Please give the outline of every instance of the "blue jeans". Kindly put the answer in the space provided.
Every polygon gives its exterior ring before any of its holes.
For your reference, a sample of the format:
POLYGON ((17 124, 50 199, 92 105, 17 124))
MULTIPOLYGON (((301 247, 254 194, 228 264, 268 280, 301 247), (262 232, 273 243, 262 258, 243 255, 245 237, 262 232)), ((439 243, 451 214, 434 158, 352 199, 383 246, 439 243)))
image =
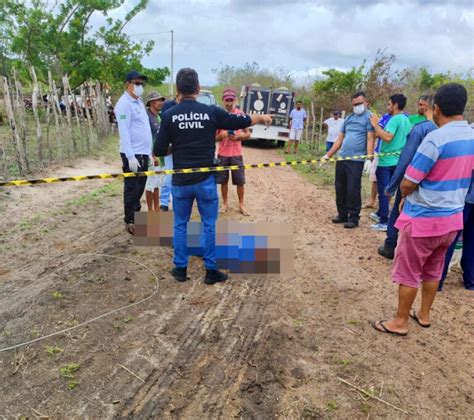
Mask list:
MULTIPOLYGON (((160 194, 160 205, 166 206, 168 207, 169 206, 171 191, 171 185, 172 175, 165 175, 165 178, 163 186, 161 187, 160 194)), ((172 155, 169 155, 165 156, 165 169, 173 169, 173 160, 172 155)))
POLYGON ((204 254, 203 256, 206 269, 217 269, 215 250, 216 222, 218 215, 218 195, 215 175, 213 174, 205 180, 199 183, 191 185, 179 186, 172 185, 174 220, 174 263, 176 267, 187 267, 188 263, 189 255, 187 244, 187 229, 191 214, 194 201, 196 199, 203 227, 204 237, 204 254))
POLYGON ((382 167, 378 166, 376 170, 377 186, 379 201, 379 209, 376 214, 380 217, 380 223, 384 224, 388 224, 389 208, 389 199, 385 194, 385 190, 395 170, 396 166, 382 167))
MULTIPOLYGON (((474 204, 470 203, 465 203, 463 215, 464 220, 463 239, 463 247, 461 261, 461 267, 463 270, 463 283, 465 288, 469 290, 474 290, 474 204)), ((449 264, 453 255, 456 243, 461 235, 460 231, 456 236, 456 237, 451 246, 448 250, 445 259, 445 264, 443 273, 438 290, 441 290, 447 275, 449 264)))
POLYGON ((386 246, 395 249, 397 244, 398 236, 398 229, 394 225, 399 216, 399 206, 401 199, 401 193, 399 189, 398 189, 395 196, 395 200, 392 209, 391 209, 387 227, 387 231, 385 243, 386 246))

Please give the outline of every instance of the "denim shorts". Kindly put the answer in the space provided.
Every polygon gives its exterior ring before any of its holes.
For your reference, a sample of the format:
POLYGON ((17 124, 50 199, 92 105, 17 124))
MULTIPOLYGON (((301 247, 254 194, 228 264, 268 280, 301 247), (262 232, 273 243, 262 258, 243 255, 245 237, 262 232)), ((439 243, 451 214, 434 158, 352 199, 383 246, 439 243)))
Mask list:
MULTIPOLYGON (((219 162, 219 166, 243 165, 243 157, 241 156, 228 157, 222 156, 218 156, 219 162)), ((241 169, 231 171, 232 181, 233 185, 241 186, 245 184, 245 172, 244 168, 239 168, 241 169)), ((218 171, 217 174, 217 184, 224 184, 228 183, 229 179, 229 171, 218 171)))

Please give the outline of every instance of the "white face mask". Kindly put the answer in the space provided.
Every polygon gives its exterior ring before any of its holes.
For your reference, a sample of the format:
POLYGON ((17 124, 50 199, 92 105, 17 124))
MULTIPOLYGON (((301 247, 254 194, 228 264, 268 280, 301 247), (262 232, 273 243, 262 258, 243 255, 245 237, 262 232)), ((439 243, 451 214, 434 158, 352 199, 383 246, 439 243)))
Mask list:
POLYGON ((134 85, 134 90, 133 88, 134 93, 137 97, 141 97, 143 95, 143 91, 144 89, 142 85, 134 85))
POLYGON ((353 106, 353 112, 358 115, 361 115, 365 110, 365 105, 363 104, 359 104, 361 105, 353 106))

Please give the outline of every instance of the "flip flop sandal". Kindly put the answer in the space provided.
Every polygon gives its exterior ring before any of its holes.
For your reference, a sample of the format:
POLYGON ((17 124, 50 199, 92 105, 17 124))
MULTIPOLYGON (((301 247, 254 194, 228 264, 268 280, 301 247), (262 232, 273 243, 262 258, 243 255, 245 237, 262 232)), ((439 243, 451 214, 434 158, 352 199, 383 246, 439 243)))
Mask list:
POLYGON ((220 214, 224 214, 227 213, 228 209, 228 208, 223 209, 225 208, 221 209, 219 212, 220 214))
POLYGON ((242 215, 245 216, 250 216, 250 215, 247 211, 239 210, 242 215))
POLYGON ((378 326, 376 321, 371 321, 370 324, 374 329, 378 331, 378 332, 391 334, 399 336, 406 336, 408 332, 402 333, 390 330, 386 327, 385 327, 383 323, 387 321, 385 320, 380 320, 382 321, 378 321, 378 324, 378 326), (379 326, 383 329, 381 329, 378 327, 379 324, 379 326))
POLYGON ((413 312, 410 312, 409 316, 419 324, 417 325, 419 325, 424 328, 428 328, 432 325, 430 324, 425 324, 421 323, 417 315, 415 310, 411 311, 413 312))

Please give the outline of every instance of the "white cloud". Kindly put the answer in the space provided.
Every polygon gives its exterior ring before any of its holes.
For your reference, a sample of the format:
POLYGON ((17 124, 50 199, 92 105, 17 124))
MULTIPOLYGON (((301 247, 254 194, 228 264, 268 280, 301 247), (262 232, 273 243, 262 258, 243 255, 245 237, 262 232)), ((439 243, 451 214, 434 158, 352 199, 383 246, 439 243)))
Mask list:
MULTIPOLYGON (((229 0, 225 1, 183 0, 178 2, 170 0, 151 0, 147 10, 139 14, 127 28, 128 33, 158 32, 175 29, 175 72, 179 67, 190 66, 198 70, 203 84, 212 84, 216 80, 212 70, 226 64, 239 66, 255 61, 263 67, 289 69, 297 78, 309 72, 316 74, 322 69, 334 67, 344 69, 360 65, 364 58, 372 59, 378 49, 383 48, 397 56, 397 63, 400 67, 426 65, 434 71, 462 72, 474 67, 474 14, 471 0, 391 1, 370 0, 365 2, 322 0, 317 2, 306 0, 289 1, 277 0, 229 0)), ((170 44, 168 33, 154 36, 143 37, 144 40, 155 39, 156 45, 153 55, 143 60, 146 66, 169 66, 170 44)), ((114 18, 125 12, 122 8, 114 12, 114 18)), ((128 1, 127 7, 136 2, 128 1)))

